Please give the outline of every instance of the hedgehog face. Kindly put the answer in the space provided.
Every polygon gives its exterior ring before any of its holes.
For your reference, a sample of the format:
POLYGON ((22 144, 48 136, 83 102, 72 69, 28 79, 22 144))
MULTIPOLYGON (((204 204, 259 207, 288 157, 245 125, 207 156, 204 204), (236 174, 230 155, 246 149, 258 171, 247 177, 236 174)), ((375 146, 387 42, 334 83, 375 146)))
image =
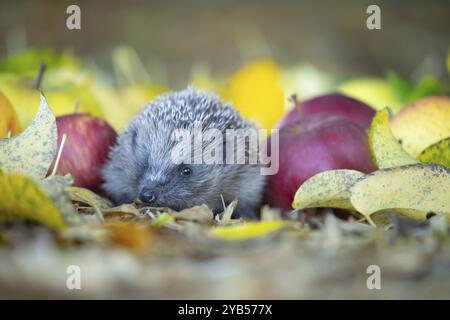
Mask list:
POLYGON ((142 202, 155 207, 169 207, 175 210, 180 210, 205 203, 212 208, 216 206, 215 202, 220 198, 220 192, 217 184, 215 180, 216 175, 211 172, 217 169, 210 165, 180 164, 178 165, 172 165, 161 171, 161 167, 155 168, 150 165, 142 176, 138 186, 138 193, 137 197, 142 202))
POLYGON ((118 152, 123 152, 122 157, 125 161, 121 164, 123 174, 121 181, 127 184, 119 199, 120 202, 131 202, 137 199, 150 206, 157 207, 169 207, 175 210, 179 210, 197 205, 206 204, 212 208, 216 206, 216 202, 220 202, 220 184, 216 180, 219 175, 220 166, 204 164, 193 164, 194 160, 190 155, 173 160, 174 148, 178 142, 173 140, 170 130, 159 130, 156 138, 154 131, 137 130, 132 124, 128 131, 124 133, 116 148, 118 152))

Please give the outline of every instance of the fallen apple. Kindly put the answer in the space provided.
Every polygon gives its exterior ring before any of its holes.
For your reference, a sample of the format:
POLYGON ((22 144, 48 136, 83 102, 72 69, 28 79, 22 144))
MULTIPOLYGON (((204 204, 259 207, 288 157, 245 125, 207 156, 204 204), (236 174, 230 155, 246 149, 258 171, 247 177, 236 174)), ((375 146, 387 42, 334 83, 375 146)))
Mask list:
POLYGON ((14 136, 20 132, 20 127, 18 119, 15 111, 11 104, 5 95, 0 91, 0 138, 5 138, 9 135, 14 136))
MULTIPOLYGON (((96 190, 102 182, 99 171, 101 166, 105 163, 108 155, 110 146, 115 142, 117 135, 113 128, 105 121, 86 114, 73 114, 57 117, 56 120, 58 131, 58 150, 60 150, 63 135, 67 134, 67 139, 63 146, 56 172, 59 176, 69 173, 74 177, 74 185, 77 186, 96 190)), ((48 174, 53 173, 57 155, 49 169, 48 174)))
POLYGON ((362 127, 343 117, 339 116, 323 114, 316 114, 303 117, 297 123, 285 126, 279 130, 279 169, 276 174, 268 177, 266 192, 266 198, 270 206, 287 210, 291 209, 295 193, 305 180, 322 171, 336 169, 351 169, 367 173, 375 169, 371 159, 367 135, 362 127))
POLYGON ((391 128, 395 137, 400 140, 404 149, 414 157, 416 157, 427 147, 445 138, 450 137, 450 97, 444 96, 432 96, 420 99, 409 105, 403 108, 400 112, 395 115, 391 121, 391 128))
POLYGON ((300 102, 296 102, 294 98, 294 108, 281 120, 277 126, 279 128, 295 123, 304 116, 307 116, 315 114, 327 114, 338 115, 348 119, 356 123, 364 128, 368 128, 375 113, 374 109, 373 109, 366 104, 358 100, 338 93, 319 96, 300 102))

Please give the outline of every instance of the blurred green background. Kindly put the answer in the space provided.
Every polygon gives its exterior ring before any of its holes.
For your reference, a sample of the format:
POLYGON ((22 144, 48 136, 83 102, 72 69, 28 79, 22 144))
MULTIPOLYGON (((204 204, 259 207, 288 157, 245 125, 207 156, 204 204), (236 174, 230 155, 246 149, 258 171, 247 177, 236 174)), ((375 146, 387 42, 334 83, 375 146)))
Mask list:
POLYGON ((130 0, 126 1, 60 1, 54 0, 26 1, 10 1, 0 0, 0 58, 14 53, 26 47, 62 49, 71 48, 76 55, 91 61, 108 73, 112 71, 111 52, 116 46, 123 45, 134 47, 154 80, 175 87, 184 86, 189 79, 193 66, 206 66, 213 75, 229 73, 248 61, 260 58, 272 58, 286 68, 305 61, 326 72, 343 78, 364 75, 384 76, 387 69, 391 68, 413 79, 426 73, 440 79, 445 73, 444 62, 450 40, 450 0, 416 1, 332 1, 286 0, 277 2, 266 0, 239 1, 235 0, 147 1, 130 0), (78 4, 81 8, 82 30, 69 31, 66 27, 66 9, 69 4, 78 4), (371 4, 378 4, 381 8, 382 29, 371 31, 366 28, 366 8, 371 4))

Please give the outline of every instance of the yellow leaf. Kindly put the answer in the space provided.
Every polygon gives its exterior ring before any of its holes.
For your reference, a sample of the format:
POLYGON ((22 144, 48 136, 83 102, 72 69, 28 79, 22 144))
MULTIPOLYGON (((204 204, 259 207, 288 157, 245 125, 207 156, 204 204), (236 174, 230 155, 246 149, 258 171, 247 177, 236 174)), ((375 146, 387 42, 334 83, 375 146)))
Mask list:
POLYGON ((450 169, 434 164, 416 164, 397 167, 376 171, 360 179, 350 190, 351 195, 350 200, 355 209, 362 214, 371 222, 370 216, 375 213, 383 210, 396 209, 405 209, 403 214, 414 219, 423 219, 427 212, 433 212, 437 214, 443 214, 450 219, 450 169))
POLYGON ((57 206, 34 181, 24 176, 16 174, 9 174, 0 170, 0 192, 1 196, 0 203, 0 221, 30 220, 44 224, 56 230, 61 230, 67 226, 57 206))
POLYGON ((419 162, 406 152, 394 136, 389 125, 389 112, 388 108, 384 108, 376 113, 372 121, 369 131, 369 145, 374 163, 379 169, 382 169, 410 164, 418 163, 419 162))
POLYGON ((274 221, 250 222, 240 224, 236 224, 227 226, 220 226, 213 228, 209 231, 209 236, 220 239, 227 240, 244 240, 261 237, 265 236, 289 226, 293 223, 287 221, 279 220, 274 221))
POLYGON ((224 98, 229 99, 242 115, 254 121, 261 127, 267 129, 272 129, 284 114, 284 93, 282 87, 282 76, 278 66, 273 61, 258 61, 244 67, 231 77, 228 90, 225 91, 224 98))
POLYGON ((153 225, 159 227, 163 227, 172 223, 176 221, 175 220, 170 214, 166 213, 161 213, 163 214, 159 214, 152 222, 153 225))
POLYGON ((364 174, 358 171, 352 170, 331 170, 322 172, 315 175, 304 182, 298 190, 295 195, 293 203, 293 208, 298 209, 320 207, 325 207, 340 208, 354 210, 354 209, 350 201, 350 188, 355 184, 357 180, 364 176, 364 174))
POLYGON ((422 162, 432 163, 436 163, 450 168, 450 137, 438 142, 430 146, 420 153, 417 159, 422 162))
POLYGON ((0 168, 10 172, 18 173, 34 179, 40 179, 46 176, 49 167, 55 155, 57 146, 57 130, 55 118, 48 105, 44 96, 40 96, 40 108, 35 118, 27 129, 17 136, 9 139, 0 139, 0 168))

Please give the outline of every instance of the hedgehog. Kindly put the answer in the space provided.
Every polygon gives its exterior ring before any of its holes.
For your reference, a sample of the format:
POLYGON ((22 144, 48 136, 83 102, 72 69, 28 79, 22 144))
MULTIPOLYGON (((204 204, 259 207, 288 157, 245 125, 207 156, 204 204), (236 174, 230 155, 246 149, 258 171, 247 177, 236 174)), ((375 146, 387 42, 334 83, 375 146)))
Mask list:
POLYGON ((180 91, 162 94, 143 108, 141 112, 132 119, 130 124, 119 136, 115 144, 111 149, 106 163, 100 172, 104 182, 101 188, 116 205, 137 201, 153 207, 167 207, 177 211, 187 208, 205 204, 215 213, 219 213, 236 198, 237 204, 233 216, 254 219, 258 217, 266 177, 260 172, 261 164, 249 161, 250 154, 258 152, 258 146, 252 145, 246 137, 247 132, 258 129, 255 124, 243 118, 240 114, 230 103, 226 103, 215 95, 190 87, 180 91), (196 126, 200 133, 215 132, 221 133, 223 138, 203 139, 200 144, 193 139, 196 126), (221 146, 222 154, 218 153, 215 162, 198 161, 198 156, 210 151, 221 146), (189 137, 184 139, 185 153, 173 152, 182 145, 173 135, 177 132, 188 132, 189 137), (237 137, 237 143, 231 143, 226 137, 228 130, 242 132, 237 137), (235 152, 238 145, 244 140, 245 153, 235 152), (231 153, 234 161, 227 158, 231 153))

